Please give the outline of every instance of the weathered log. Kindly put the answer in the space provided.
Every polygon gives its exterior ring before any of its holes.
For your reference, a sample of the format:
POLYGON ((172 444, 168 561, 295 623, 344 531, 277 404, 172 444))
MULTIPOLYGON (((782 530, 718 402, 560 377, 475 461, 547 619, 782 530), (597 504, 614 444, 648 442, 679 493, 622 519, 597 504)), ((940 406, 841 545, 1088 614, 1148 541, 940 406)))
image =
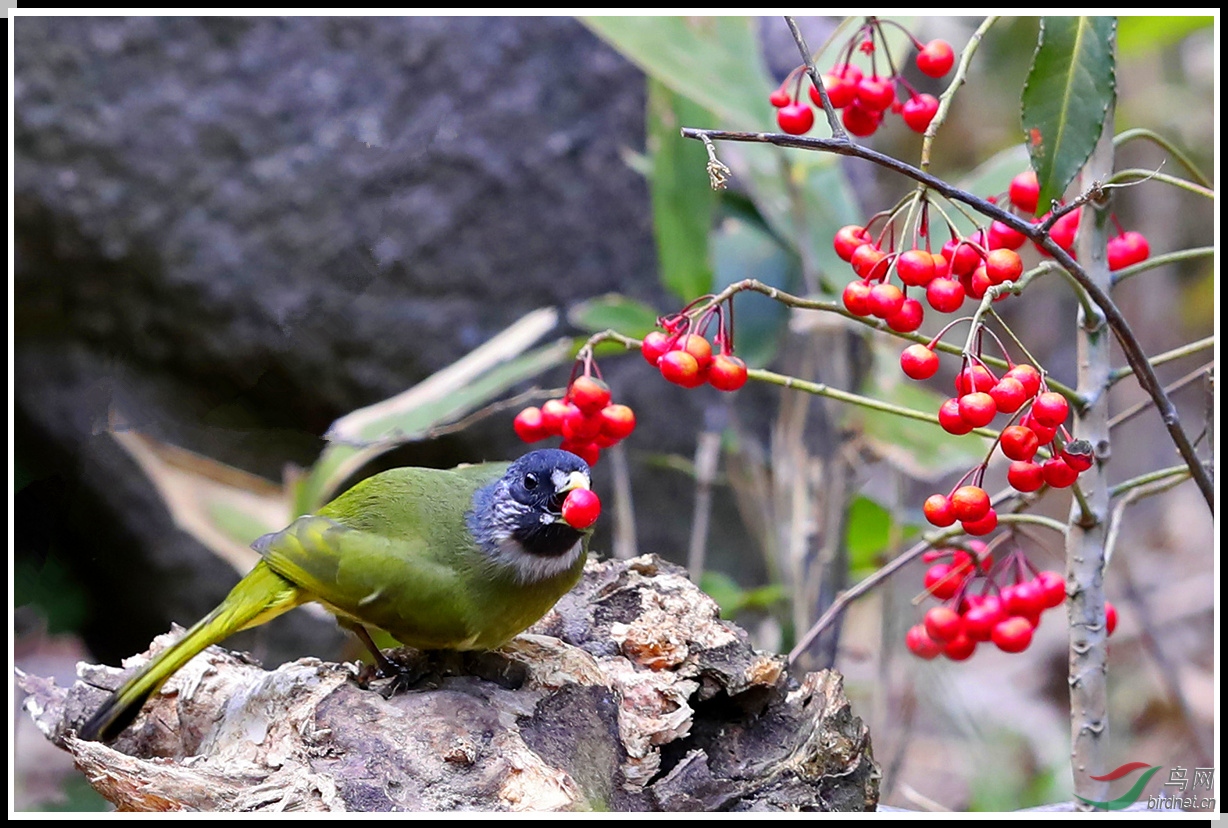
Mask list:
MULTIPOLYGON (((304 810, 357 811, 509 810, 874 810, 879 782, 867 729, 851 711, 839 674, 826 671, 791 680, 782 657, 753 650, 743 630, 720 619, 716 604, 691 583, 681 569, 650 555, 631 560, 590 563, 581 584, 529 633, 492 653, 394 653, 419 679, 411 689, 388 698, 359 685, 354 668, 305 658, 269 671, 241 655, 212 646, 177 673, 146 705, 139 719, 111 745, 77 740, 74 730, 121 680, 121 670, 82 664, 72 689, 22 673, 26 709, 47 736, 70 751, 94 787, 123 810, 304 810)), ((150 650, 155 653, 173 639, 162 635, 150 650)), ((126 663, 131 669, 149 657, 147 653, 126 663)))

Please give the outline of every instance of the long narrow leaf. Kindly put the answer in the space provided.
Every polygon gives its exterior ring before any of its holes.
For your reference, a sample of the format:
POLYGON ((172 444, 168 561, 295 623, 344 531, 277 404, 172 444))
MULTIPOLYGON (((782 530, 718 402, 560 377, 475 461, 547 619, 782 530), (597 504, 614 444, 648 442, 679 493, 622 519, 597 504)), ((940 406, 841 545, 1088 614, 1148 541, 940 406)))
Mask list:
POLYGON ((138 464, 158 490, 176 524, 242 573, 246 573, 260 557, 249 545, 260 535, 280 529, 291 519, 289 499, 283 488, 267 480, 184 449, 160 441, 134 430, 112 426, 111 435, 138 464))
POLYGON ((1087 160, 1101 135, 1106 114, 1114 104, 1116 91, 1114 45, 1116 29, 1116 17, 1042 17, 1038 44, 1022 95, 1022 120, 1025 138, 1040 185, 1039 211, 1044 212, 1052 201, 1059 198, 1087 160))

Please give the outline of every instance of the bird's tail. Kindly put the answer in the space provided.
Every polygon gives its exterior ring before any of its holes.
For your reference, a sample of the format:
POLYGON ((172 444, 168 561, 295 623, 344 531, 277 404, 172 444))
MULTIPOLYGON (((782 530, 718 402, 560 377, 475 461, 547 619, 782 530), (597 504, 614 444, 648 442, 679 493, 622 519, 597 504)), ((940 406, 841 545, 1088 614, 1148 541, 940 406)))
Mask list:
POLYGON ((154 657, 110 696, 100 708, 78 731, 79 738, 94 741, 111 741, 136 718, 144 703, 176 671, 205 648, 241 630, 264 623, 308 600, 297 586, 274 572, 261 560, 252 571, 239 582, 221 604, 193 626, 180 640, 154 657))

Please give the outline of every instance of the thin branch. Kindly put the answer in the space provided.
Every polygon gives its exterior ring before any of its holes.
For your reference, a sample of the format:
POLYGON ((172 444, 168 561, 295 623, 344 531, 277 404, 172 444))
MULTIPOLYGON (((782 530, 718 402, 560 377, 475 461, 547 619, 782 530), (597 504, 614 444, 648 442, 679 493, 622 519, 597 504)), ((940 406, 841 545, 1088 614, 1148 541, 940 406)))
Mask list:
POLYGON ((1153 256, 1140 263, 1126 267, 1112 273, 1110 282, 1114 286, 1128 278, 1167 264, 1207 257, 1213 257, 1216 251, 1215 247, 1197 247, 1153 256))
POLYGON ((785 20, 800 52, 808 75, 820 95, 823 110, 828 121, 833 137, 848 141, 848 135, 835 111, 819 73, 816 68, 809 48, 794 18, 785 15, 785 20))
POLYGON ((1215 193, 1213 189, 1196 184, 1185 179, 1146 169, 1129 168, 1124 170, 1117 171, 1107 178, 1103 184, 1104 189, 1128 186, 1152 180, 1168 184, 1210 199, 1215 199, 1215 193))
MULTIPOLYGON (((1209 373, 1214 367, 1214 362, 1208 362, 1165 387, 1166 393, 1171 394, 1209 373)), ((1149 409, 1152 404, 1150 400, 1144 400, 1120 412, 1108 421, 1111 429, 1142 412, 1149 409)))
MULTIPOLYGON (((1150 358, 1149 362, 1154 366, 1173 361, 1209 348, 1213 348, 1215 343, 1215 336, 1210 336, 1162 353, 1150 358)), ((1114 370, 1110 375, 1110 384, 1133 374, 1133 370, 1127 366, 1114 370)))
POLYGON ((826 152, 863 159, 922 183, 950 200, 967 204, 989 218, 999 221, 1024 235, 1052 257, 1075 278, 1103 313, 1131 366, 1135 369, 1140 385, 1153 400, 1172 441, 1187 464, 1210 510, 1214 514, 1215 502, 1214 487, 1182 426, 1176 409, 1163 390, 1128 322, 1104 290, 1092 281, 1079 263, 1052 240, 1044 230, 987 201, 894 158, 848 141, 832 138, 812 138, 782 134, 700 129, 685 127, 680 132, 685 137, 699 140, 705 135, 714 140, 760 143, 826 152))
POLYGON ((1212 187, 1212 182, 1193 162, 1186 154, 1164 137, 1150 130, 1142 128, 1137 128, 1123 131, 1113 138, 1114 146, 1118 147, 1131 140, 1140 139, 1148 140, 1160 147, 1180 163, 1201 184, 1206 187, 1212 187))

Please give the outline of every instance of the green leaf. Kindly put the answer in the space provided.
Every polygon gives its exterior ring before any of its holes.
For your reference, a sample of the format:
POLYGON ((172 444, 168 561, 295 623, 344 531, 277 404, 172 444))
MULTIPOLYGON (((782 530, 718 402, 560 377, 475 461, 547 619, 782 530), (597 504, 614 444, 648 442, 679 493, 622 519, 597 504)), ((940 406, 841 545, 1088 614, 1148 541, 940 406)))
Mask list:
POLYGON ((1214 18, 1210 16, 1126 16, 1119 19, 1117 37, 1118 52, 1124 58, 1137 58, 1149 55, 1177 44, 1194 32, 1213 28, 1214 18))
POLYGON ((246 573, 260 557, 249 545, 259 536, 282 528, 292 517, 289 498, 282 486, 209 458, 163 442, 132 429, 122 428, 112 424, 111 435, 137 463, 155 486, 178 527, 190 534, 241 573, 246 573))
POLYGON ((1106 115, 1114 103, 1116 90, 1114 48, 1116 17, 1042 17, 1037 49, 1024 87, 1022 99, 1022 121, 1025 138, 1040 185, 1038 212, 1044 213, 1052 200, 1059 199, 1089 157, 1101 134, 1106 115))
POLYGON ((847 520, 846 541, 851 569, 854 573, 871 571, 879 565, 879 558, 891 543, 917 534, 918 530, 913 526, 893 527, 894 521, 892 513, 879 503, 865 496, 857 496, 850 505, 847 520))
MULTIPOLYGON (((799 277, 799 266, 795 255, 758 224, 731 217, 722 221, 714 234, 712 243, 716 268, 715 290, 721 290, 733 283, 748 278, 754 278, 785 291, 792 290, 799 277)), ((788 307, 752 292, 733 298, 736 305, 734 340, 737 354, 752 367, 763 367, 774 357, 780 337, 788 322, 788 307)))
POLYGON ((500 396, 511 387, 572 359, 574 342, 566 337, 531 351, 525 350, 557 325, 557 312, 550 307, 533 311, 461 359, 399 395, 355 411, 336 421, 325 436, 331 442, 294 491, 296 515, 313 512, 325 503, 343 481, 371 459, 399 445, 428 437, 435 428, 453 423, 500 396))
POLYGON ((593 333, 611 329, 628 336, 640 339, 655 327, 658 314, 654 309, 646 304, 617 293, 609 293, 572 306, 568 312, 568 320, 573 326, 593 333))
POLYGON ((707 154, 702 143, 681 137, 681 125, 711 121, 707 112, 689 99, 650 79, 648 87, 647 141, 651 163, 650 185, 659 273, 662 283, 684 303, 711 291, 712 275, 709 252, 709 236, 716 196, 711 188, 706 168, 707 154))
POLYGON ((695 102, 710 114, 707 120, 686 124, 694 127, 760 130, 774 123, 774 111, 767 99, 773 86, 761 57, 755 18, 738 17, 581 17, 580 21, 638 66, 648 75, 695 102))
POLYGON ((703 573, 700 579, 700 588, 715 601, 721 609, 722 617, 731 618, 741 612, 749 610, 768 610, 786 598, 782 585, 775 584, 744 590, 727 574, 717 571, 708 571, 703 573))

